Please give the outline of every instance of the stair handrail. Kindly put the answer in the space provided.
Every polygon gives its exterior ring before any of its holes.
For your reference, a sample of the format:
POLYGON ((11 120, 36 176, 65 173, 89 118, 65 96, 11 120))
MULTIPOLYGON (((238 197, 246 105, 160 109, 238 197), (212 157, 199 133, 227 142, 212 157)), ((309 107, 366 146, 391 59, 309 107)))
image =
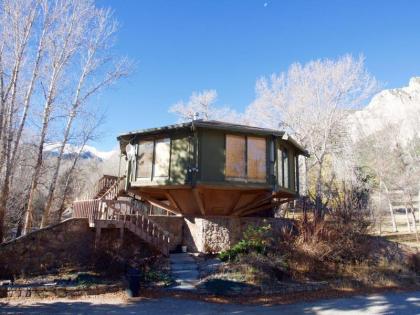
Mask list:
POLYGON ((98 217, 105 220, 111 220, 124 221, 126 227, 133 231, 131 232, 138 233, 132 226, 131 228, 130 223, 139 228, 144 233, 149 237, 151 242, 160 249, 163 253, 168 254, 171 239, 174 237, 171 233, 165 230, 146 214, 142 213, 135 208, 137 208, 131 201, 117 200, 102 200, 101 202, 106 206, 101 208, 101 213, 98 217), (126 211, 123 211, 120 207, 119 209, 114 206, 117 204, 126 206, 126 211), (109 208, 114 210, 110 218, 109 208))
POLYGON ((102 202, 106 204, 107 208, 108 207, 114 208, 112 209, 121 212, 121 209, 118 209, 113 206, 115 204, 122 204, 128 206, 130 209, 132 213, 128 214, 126 213, 118 213, 118 215, 133 216, 142 216, 146 218, 150 221, 165 233, 167 233, 169 237, 170 236, 174 236, 169 232, 167 231, 162 228, 146 213, 142 212, 138 207, 138 206, 131 201, 121 200, 111 200, 107 199, 109 200, 102 200, 102 202))
POLYGON ((102 182, 98 186, 108 185, 113 180, 112 184, 102 196, 92 199, 76 201, 73 204, 73 217, 78 218, 88 218, 90 224, 94 224, 96 220, 112 220, 124 221, 124 225, 134 233, 138 233, 140 228, 140 233, 143 237, 145 241, 149 241, 163 253, 168 256, 169 252, 170 241, 174 238, 172 234, 162 228, 149 217, 146 212, 142 211, 136 202, 116 199, 120 192, 124 190, 124 182, 125 176, 119 178, 109 175, 105 175, 101 178, 102 182), (120 208, 115 207, 116 204, 126 206, 125 212, 120 208), (112 214, 112 219, 110 218, 109 213, 110 208, 114 210, 112 214))
POLYGON ((123 177, 115 177, 117 178, 115 181, 107 190, 103 195, 99 197, 99 199, 104 200, 112 200, 118 197, 120 191, 124 190, 124 187, 120 184, 124 182, 125 176, 121 176, 123 177))

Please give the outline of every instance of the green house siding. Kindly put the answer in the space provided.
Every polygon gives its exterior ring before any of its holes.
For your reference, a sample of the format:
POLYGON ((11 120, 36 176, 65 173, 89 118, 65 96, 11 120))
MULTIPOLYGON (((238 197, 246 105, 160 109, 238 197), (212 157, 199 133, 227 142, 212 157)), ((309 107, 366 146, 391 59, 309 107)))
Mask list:
POLYGON ((189 174, 188 170, 192 161, 192 155, 191 142, 189 137, 183 137, 185 138, 172 139, 171 142, 170 175, 169 182, 171 184, 186 184, 189 180, 189 174))
POLYGON ((198 133, 199 145, 198 143, 199 157, 199 165, 198 180, 202 182, 223 182, 225 179, 225 133, 218 131, 201 129, 198 133))
MULTIPOLYGON (((202 126, 197 128, 183 127, 179 129, 170 129, 154 130, 150 133, 128 135, 120 139, 122 149, 129 142, 136 147, 142 141, 154 141, 155 145, 161 139, 170 139, 170 155, 167 173, 161 167, 158 174, 168 174, 168 176, 156 177, 153 171, 150 177, 141 177, 129 176, 131 186, 181 185, 194 185, 199 184, 217 186, 228 186, 271 189, 275 191, 279 190, 293 194, 297 192, 295 183, 296 172, 295 167, 297 155, 303 153, 291 140, 283 140, 281 135, 247 132, 240 130, 221 130, 202 126), (234 135, 246 137, 258 137, 266 140, 266 176, 252 179, 248 178, 248 168, 245 164, 246 173, 244 178, 226 177, 226 135, 234 135), (280 149, 287 149, 289 186, 284 185, 282 179, 281 166, 283 162, 280 149)), ((129 165, 129 174, 139 174, 136 163, 129 165)), ((154 151, 153 158, 153 164, 156 159, 154 151)), ((246 140, 246 151, 248 147, 248 141, 246 140)), ((247 164, 248 155, 244 157, 247 164)))

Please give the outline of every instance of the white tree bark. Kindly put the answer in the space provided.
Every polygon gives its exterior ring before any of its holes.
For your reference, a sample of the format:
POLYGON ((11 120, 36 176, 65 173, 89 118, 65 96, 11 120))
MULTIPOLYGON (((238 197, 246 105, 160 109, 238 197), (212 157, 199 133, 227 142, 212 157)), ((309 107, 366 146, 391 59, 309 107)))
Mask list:
POLYGON ((387 186, 381 179, 380 183, 380 187, 383 186, 385 190, 388 206, 390 213, 391 221, 393 228, 393 232, 398 232, 397 226, 394 213, 393 208, 389 195, 389 191, 387 186))

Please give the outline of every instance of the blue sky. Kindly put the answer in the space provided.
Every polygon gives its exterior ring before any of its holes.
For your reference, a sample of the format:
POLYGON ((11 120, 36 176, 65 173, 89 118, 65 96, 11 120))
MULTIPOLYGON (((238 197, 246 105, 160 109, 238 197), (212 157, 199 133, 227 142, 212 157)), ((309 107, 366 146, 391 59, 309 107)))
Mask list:
POLYGON ((192 92, 207 89, 216 89, 218 93, 218 105, 228 105, 241 112, 253 99, 255 83, 259 77, 287 70, 288 66, 295 62, 304 63, 312 59, 335 58, 346 53, 365 55, 367 69, 388 88, 406 85, 410 77, 420 75, 420 1, 394 0, 303 1, 291 0, 219 0, 176 0, 96 0, 98 6, 112 8, 121 25, 116 45, 116 51, 137 61, 137 69, 132 76, 101 95, 100 101, 106 109, 107 118, 103 127, 103 136, 93 145, 102 150, 110 150, 117 145, 115 137, 125 131, 159 126, 175 122, 177 118, 167 112, 170 106, 180 100, 187 100, 192 92))

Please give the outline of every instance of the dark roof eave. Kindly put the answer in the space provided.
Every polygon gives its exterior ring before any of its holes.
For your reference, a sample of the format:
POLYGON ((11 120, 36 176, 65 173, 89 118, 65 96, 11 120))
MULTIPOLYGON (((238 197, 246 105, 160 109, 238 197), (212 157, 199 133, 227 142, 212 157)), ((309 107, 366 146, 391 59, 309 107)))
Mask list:
POLYGON ((167 131, 181 129, 187 128, 191 127, 192 123, 191 122, 187 123, 175 124, 162 127, 155 128, 151 128, 139 130, 134 131, 118 135, 116 140, 120 140, 123 138, 131 136, 135 136, 141 134, 149 134, 158 133, 163 131, 167 131))
MULTIPOLYGON (((188 128, 204 128, 237 132, 250 133, 258 135, 267 136, 274 135, 272 136, 283 137, 286 132, 273 129, 269 129, 242 125, 222 122, 216 121, 211 121, 195 120, 195 121, 184 123, 170 125, 162 127, 145 129, 122 134, 116 137, 120 141, 124 138, 130 141, 128 138, 134 137, 138 135, 149 135, 167 131, 178 130, 188 128)), ((308 151, 303 148, 296 140, 289 136, 288 135, 286 141, 290 141, 304 156, 309 157, 308 151)))

